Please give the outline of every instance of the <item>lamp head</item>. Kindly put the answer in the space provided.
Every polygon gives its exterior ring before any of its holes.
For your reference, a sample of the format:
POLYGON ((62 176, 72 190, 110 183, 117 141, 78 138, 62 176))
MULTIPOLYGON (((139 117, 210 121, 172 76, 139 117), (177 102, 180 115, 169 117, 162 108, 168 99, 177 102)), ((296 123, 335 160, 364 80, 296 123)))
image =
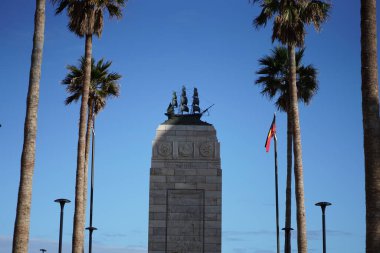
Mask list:
POLYGON ((319 202, 314 205, 324 207, 332 205, 331 203, 327 202, 319 202))

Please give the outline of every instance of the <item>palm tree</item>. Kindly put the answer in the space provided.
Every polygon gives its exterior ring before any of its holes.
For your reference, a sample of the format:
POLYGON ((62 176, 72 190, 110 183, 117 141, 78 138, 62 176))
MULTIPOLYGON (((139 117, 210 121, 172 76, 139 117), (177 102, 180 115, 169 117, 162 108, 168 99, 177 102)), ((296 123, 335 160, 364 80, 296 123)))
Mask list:
MULTIPOLYGON (((115 72, 109 73, 109 68, 113 62, 110 61, 104 62, 104 59, 99 60, 96 64, 94 59, 92 57, 91 66, 91 81, 89 93, 88 108, 88 114, 86 136, 85 161, 85 171, 84 200, 86 200, 87 192, 87 170, 88 166, 91 130, 94 118, 106 105, 106 100, 110 97, 118 97, 120 92, 118 82, 122 76, 115 72)), ((82 92, 85 64, 85 58, 81 57, 79 61, 79 67, 72 65, 68 65, 66 70, 70 71, 62 81, 62 84, 66 85, 66 90, 70 95, 66 98, 65 103, 67 106, 73 102, 77 102, 82 96, 81 90, 82 92)))
POLYGON ((289 108, 293 129, 293 142, 295 183, 295 187, 297 211, 297 234, 298 252, 303 253, 307 252, 306 218, 304 202, 304 189, 303 174, 302 155, 301 136, 299 120, 296 78, 296 70, 295 47, 303 47, 306 33, 305 25, 313 24, 316 30, 319 30, 321 25, 327 19, 331 5, 326 2, 318 0, 253 0, 254 4, 257 1, 262 9, 260 14, 254 19, 253 23, 255 27, 265 26, 270 19, 274 17, 273 31, 272 36, 272 41, 277 40, 288 47, 289 63, 289 84, 290 82, 289 91, 290 98, 289 103, 289 108))
POLYGON ((366 252, 371 253, 380 252, 380 196, 380 130, 379 107, 378 77, 377 50, 376 0, 361 0, 361 48, 362 98, 362 109, 363 119, 364 141, 365 169, 366 212, 366 252))
POLYGON ((28 251, 28 247, 30 224, 30 216, 32 192, 32 184, 35 161, 35 150, 37 126, 37 114, 39 98, 39 91, 41 71, 42 57, 44 42, 45 12, 45 0, 36 0, 36 7, 34 21, 33 50, 32 51, 31 64, 29 76, 29 83, 27 99, 27 106, 24 127, 24 140, 21 159, 20 181, 19 185, 17 206, 14 230, 12 253, 24 253, 28 251))
MULTIPOLYGON (((255 83, 262 86, 261 93, 271 99, 277 98, 275 104, 278 110, 287 113, 287 169, 286 192, 285 228, 291 228, 291 193, 292 171, 292 123, 290 119, 289 106, 289 61, 287 48, 283 47, 277 47, 272 50, 272 54, 259 59, 259 63, 261 67, 257 72, 260 76, 255 83)), ((306 104, 309 104, 311 99, 316 93, 318 89, 317 76, 317 70, 311 65, 305 66, 301 64, 305 49, 300 49, 296 54, 297 91, 298 100, 306 104)), ((285 253, 290 253, 291 251, 290 231, 286 229, 285 236, 285 253)))
POLYGON ((126 0, 52 0, 53 4, 58 4, 56 10, 56 14, 61 14, 65 9, 69 18, 69 22, 68 26, 69 30, 81 38, 85 36, 85 64, 80 112, 77 159, 75 198, 75 205, 73 231, 72 250, 73 253, 83 253, 85 216, 84 185, 85 181, 84 177, 85 169, 86 123, 86 113, 88 113, 88 104, 91 73, 92 45, 92 34, 100 37, 103 29, 103 21, 104 11, 107 11, 110 17, 122 18, 122 7, 124 7, 126 0))

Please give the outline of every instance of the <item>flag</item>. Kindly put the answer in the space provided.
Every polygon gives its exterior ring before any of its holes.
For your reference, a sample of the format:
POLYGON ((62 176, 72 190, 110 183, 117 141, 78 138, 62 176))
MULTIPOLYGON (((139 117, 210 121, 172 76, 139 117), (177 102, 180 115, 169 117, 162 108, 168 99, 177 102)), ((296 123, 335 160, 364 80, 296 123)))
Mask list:
POLYGON ((268 132, 268 133, 265 144, 266 152, 269 152, 270 146, 270 142, 273 136, 274 137, 276 133, 276 125, 275 121, 276 117, 275 114, 272 122, 272 123, 268 132))

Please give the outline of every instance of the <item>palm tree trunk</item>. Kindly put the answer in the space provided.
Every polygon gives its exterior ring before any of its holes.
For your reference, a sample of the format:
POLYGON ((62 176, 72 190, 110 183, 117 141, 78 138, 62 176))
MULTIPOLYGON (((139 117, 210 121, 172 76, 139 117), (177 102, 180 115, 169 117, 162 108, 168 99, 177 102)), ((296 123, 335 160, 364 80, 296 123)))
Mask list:
POLYGON ((291 226, 291 203, 292 171, 292 153, 293 155, 292 148, 293 139, 292 130, 292 124, 291 117, 290 113, 287 113, 287 169, 286 192, 286 200, 285 223, 285 239, 284 252, 287 253, 291 253, 291 236, 290 238, 291 232, 290 230, 291 226))
POLYGON ((306 253, 307 251, 306 219, 304 201, 304 188, 303 175, 302 154, 301 137, 299 120, 298 105, 297 93, 296 78, 296 70, 295 47, 292 45, 288 45, 288 54, 290 58, 290 67, 289 65, 290 80, 291 80, 289 88, 290 88, 290 110, 293 126, 293 141, 294 163, 295 185, 296 202, 297 210, 297 233, 298 253, 306 253))
POLYGON ((36 0, 36 7, 34 25, 33 47, 32 51, 28 93, 27 98, 27 106, 24 127, 24 140, 21 161, 20 179, 19 186, 17 206, 13 240, 12 253, 24 253, 28 252, 28 247, 30 224, 30 216, 32 192, 32 185, 35 160, 35 152, 37 125, 37 114, 39 98, 39 92, 41 71, 42 57, 44 42, 45 12, 45 0, 36 0))
POLYGON ((86 118, 88 111, 88 107, 89 89, 91 77, 91 68, 92 46, 92 35, 86 35, 85 42, 85 65, 84 76, 83 91, 80 110, 79 133, 78 143, 77 160, 76 182, 75 193, 75 206, 73 226, 72 253, 83 253, 84 249, 84 229, 85 225, 84 194, 84 181, 85 171, 84 167, 85 163, 86 132, 86 118))
POLYGON ((89 152, 91 140, 91 132, 93 124, 93 99, 89 98, 88 109, 88 117, 87 121, 86 140, 85 156, 84 175, 84 188, 83 192, 84 206, 84 217, 86 214, 87 194, 88 184, 88 170, 89 152))
POLYGON ((366 252, 371 253, 380 252, 380 161, 380 131, 379 108, 378 77, 377 54, 376 12, 376 0, 361 0, 361 49, 362 97, 362 109, 363 119, 364 141, 365 169, 366 214, 366 252))

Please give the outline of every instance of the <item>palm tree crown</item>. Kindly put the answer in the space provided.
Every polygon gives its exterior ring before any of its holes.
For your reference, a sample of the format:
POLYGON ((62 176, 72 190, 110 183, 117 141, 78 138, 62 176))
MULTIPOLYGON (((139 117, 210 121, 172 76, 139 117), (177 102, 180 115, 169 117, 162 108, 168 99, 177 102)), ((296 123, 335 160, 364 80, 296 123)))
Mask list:
MULTIPOLYGON (((274 102, 279 111, 289 112, 289 60, 287 48, 281 46, 273 48, 271 55, 264 56, 264 57, 258 60, 261 67, 256 73, 260 75, 255 84, 262 85, 261 93, 272 99, 278 95, 278 99, 274 102)), ((297 89, 298 100, 306 104, 308 104, 313 96, 318 91, 317 70, 311 65, 305 66, 301 64, 305 49, 304 48, 299 50, 296 54, 297 89)))
POLYGON ((60 14, 63 10, 67 9, 67 14, 69 17, 69 22, 68 26, 69 30, 73 32, 80 37, 94 34, 100 37, 102 33, 103 27, 104 13, 103 13, 106 9, 110 17, 122 18, 122 12, 121 10, 125 5, 126 0, 52 0, 52 4, 58 4, 58 7, 56 9, 56 14, 60 14))
POLYGON ((256 28, 262 26, 266 26, 267 22, 274 17, 274 21, 272 35, 272 41, 278 40, 283 44, 301 47, 303 46, 306 33, 305 25, 313 24, 316 30, 319 31, 322 23, 326 21, 331 5, 330 3, 318 0, 252 0, 253 3, 258 2, 262 9, 260 15, 254 19, 253 24, 256 28))
MULTIPOLYGON (((120 92, 120 87, 118 82, 121 78, 120 74, 113 72, 109 73, 109 68, 113 62, 109 61, 104 62, 104 59, 99 60, 96 64, 94 59, 92 57, 91 66, 91 78, 89 94, 89 99, 88 104, 93 103, 94 109, 93 113, 97 114, 105 107, 106 103, 106 99, 109 97, 118 97, 120 92)), ((62 81, 62 84, 66 85, 66 90, 70 95, 66 98, 65 103, 67 105, 77 101, 81 98, 82 94, 83 82, 84 78, 85 58, 81 57, 79 61, 79 67, 72 65, 68 65, 66 69, 70 72, 66 76, 62 81)))

